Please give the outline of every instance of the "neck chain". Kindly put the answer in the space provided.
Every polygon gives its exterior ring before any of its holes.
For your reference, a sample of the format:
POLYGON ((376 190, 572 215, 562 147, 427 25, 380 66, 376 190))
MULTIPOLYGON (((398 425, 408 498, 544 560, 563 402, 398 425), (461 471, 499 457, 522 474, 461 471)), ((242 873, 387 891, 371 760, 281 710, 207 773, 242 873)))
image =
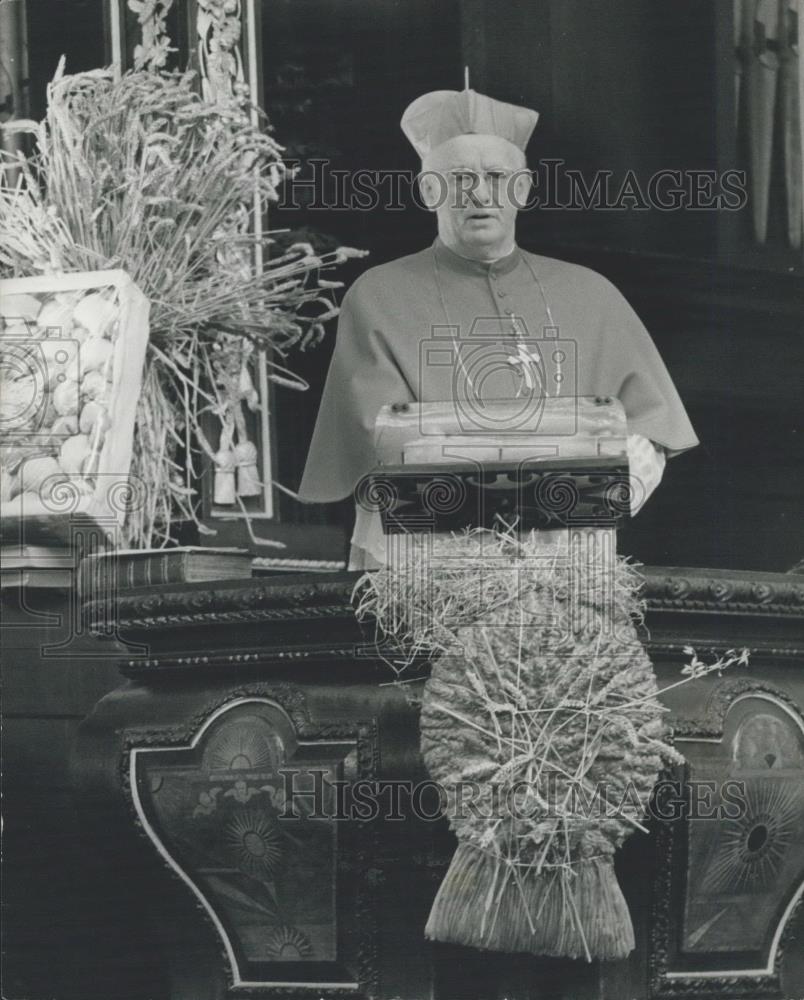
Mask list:
MULTIPOLYGON (((521 366, 521 373, 524 383, 530 391, 534 388, 534 380, 530 368, 541 359, 526 350, 526 346, 521 342, 525 336, 518 319, 511 310, 505 310, 510 322, 511 332, 518 342, 516 356, 509 357, 509 363, 514 367, 521 366)), ((438 257, 434 246, 432 252, 435 281, 440 302, 452 340, 455 353, 468 386, 475 392, 474 386, 464 363, 463 353, 460 349, 455 333, 456 327, 452 324, 442 285, 438 257)), ((530 271, 543 303, 550 328, 557 329, 543 286, 530 260, 522 253, 521 256, 530 271)), ((561 378, 556 382, 560 386, 561 378)))

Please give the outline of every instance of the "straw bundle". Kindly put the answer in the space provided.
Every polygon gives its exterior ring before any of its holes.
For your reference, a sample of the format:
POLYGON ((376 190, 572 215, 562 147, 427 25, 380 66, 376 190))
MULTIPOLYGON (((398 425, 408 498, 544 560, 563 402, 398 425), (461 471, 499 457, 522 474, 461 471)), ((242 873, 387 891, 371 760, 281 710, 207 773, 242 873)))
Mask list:
POLYGON ((460 844, 434 903, 425 932, 430 938, 490 949, 574 957, 617 958, 633 949, 633 926, 613 870, 613 851, 636 829, 663 760, 679 758, 667 744, 654 674, 633 623, 640 615, 638 574, 610 551, 605 535, 530 533, 518 541, 513 535, 476 531, 462 536, 423 538, 409 545, 396 565, 370 575, 357 612, 373 615, 411 651, 438 653, 425 689, 421 718, 421 748, 430 774, 444 789, 447 815, 460 844))
POLYGON ((117 81, 107 69, 65 76, 62 63, 48 89, 47 118, 41 123, 14 121, 2 127, 34 134, 35 154, 5 159, 0 193, 0 275, 12 277, 112 268, 123 268, 150 301, 150 344, 137 423, 132 470, 147 504, 129 519, 127 544, 150 547, 170 543, 176 520, 197 519, 199 460, 204 453, 216 467, 247 445, 245 411, 259 406, 251 376, 259 353, 264 352, 270 379, 295 389, 307 388, 282 362, 290 349, 314 344, 324 333, 323 323, 336 314, 330 291, 339 285, 319 277, 321 270, 359 254, 347 247, 319 255, 309 243, 296 243, 272 254, 262 269, 254 267, 258 245, 274 243, 271 234, 256 236, 250 222, 255 195, 272 202, 286 174, 279 146, 265 123, 253 125, 246 95, 240 91, 229 100, 210 103, 198 95, 195 75, 144 71, 126 73, 117 81), (208 441, 202 427, 210 416, 220 429, 220 441, 208 441))

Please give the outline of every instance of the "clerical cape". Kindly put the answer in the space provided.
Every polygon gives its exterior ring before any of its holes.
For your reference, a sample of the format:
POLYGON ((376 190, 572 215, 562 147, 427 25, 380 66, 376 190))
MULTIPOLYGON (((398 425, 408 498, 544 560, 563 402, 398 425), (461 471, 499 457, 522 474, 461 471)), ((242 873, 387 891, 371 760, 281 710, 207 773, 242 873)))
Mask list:
POLYGON ((314 502, 335 501, 349 496, 360 479, 375 466, 373 442, 375 418, 384 403, 451 400, 466 408, 466 418, 482 433, 482 400, 521 397, 526 366, 517 362, 534 342, 541 345, 541 382, 527 389, 555 394, 615 396, 624 404, 630 434, 642 434, 674 455, 699 443, 676 389, 645 327, 619 292, 602 276, 586 268, 517 249, 493 264, 462 258, 437 239, 431 248, 368 270, 353 285, 343 299, 334 352, 299 493, 301 499, 314 502))

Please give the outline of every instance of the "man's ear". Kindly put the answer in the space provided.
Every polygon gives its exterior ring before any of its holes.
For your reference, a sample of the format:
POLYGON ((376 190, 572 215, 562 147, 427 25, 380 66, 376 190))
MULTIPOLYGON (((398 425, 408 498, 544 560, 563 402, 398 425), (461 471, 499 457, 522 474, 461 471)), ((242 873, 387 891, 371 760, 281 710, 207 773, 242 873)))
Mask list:
POLYGON ((430 211, 436 211, 443 202, 446 196, 446 180, 443 175, 432 169, 423 169, 418 176, 418 182, 422 205, 430 211))

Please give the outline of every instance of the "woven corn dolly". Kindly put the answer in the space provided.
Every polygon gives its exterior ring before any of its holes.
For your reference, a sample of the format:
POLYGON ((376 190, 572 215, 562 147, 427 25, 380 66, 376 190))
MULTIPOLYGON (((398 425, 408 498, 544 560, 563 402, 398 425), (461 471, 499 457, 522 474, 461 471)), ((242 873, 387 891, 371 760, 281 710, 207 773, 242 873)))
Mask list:
POLYGON ((421 717, 421 749, 431 777, 442 786, 447 816, 459 845, 434 901, 425 932, 431 939, 495 950, 557 956, 609 959, 625 956, 634 946, 632 922, 612 866, 615 849, 637 829, 663 761, 678 757, 663 741, 665 732, 654 673, 637 633, 639 575, 607 545, 605 533, 528 532, 521 537, 478 530, 462 535, 434 537, 403 549, 393 565, 372 574, 358 612, 369 613, 410 652, 432 654, 432 671, 424 689, 421 717))

